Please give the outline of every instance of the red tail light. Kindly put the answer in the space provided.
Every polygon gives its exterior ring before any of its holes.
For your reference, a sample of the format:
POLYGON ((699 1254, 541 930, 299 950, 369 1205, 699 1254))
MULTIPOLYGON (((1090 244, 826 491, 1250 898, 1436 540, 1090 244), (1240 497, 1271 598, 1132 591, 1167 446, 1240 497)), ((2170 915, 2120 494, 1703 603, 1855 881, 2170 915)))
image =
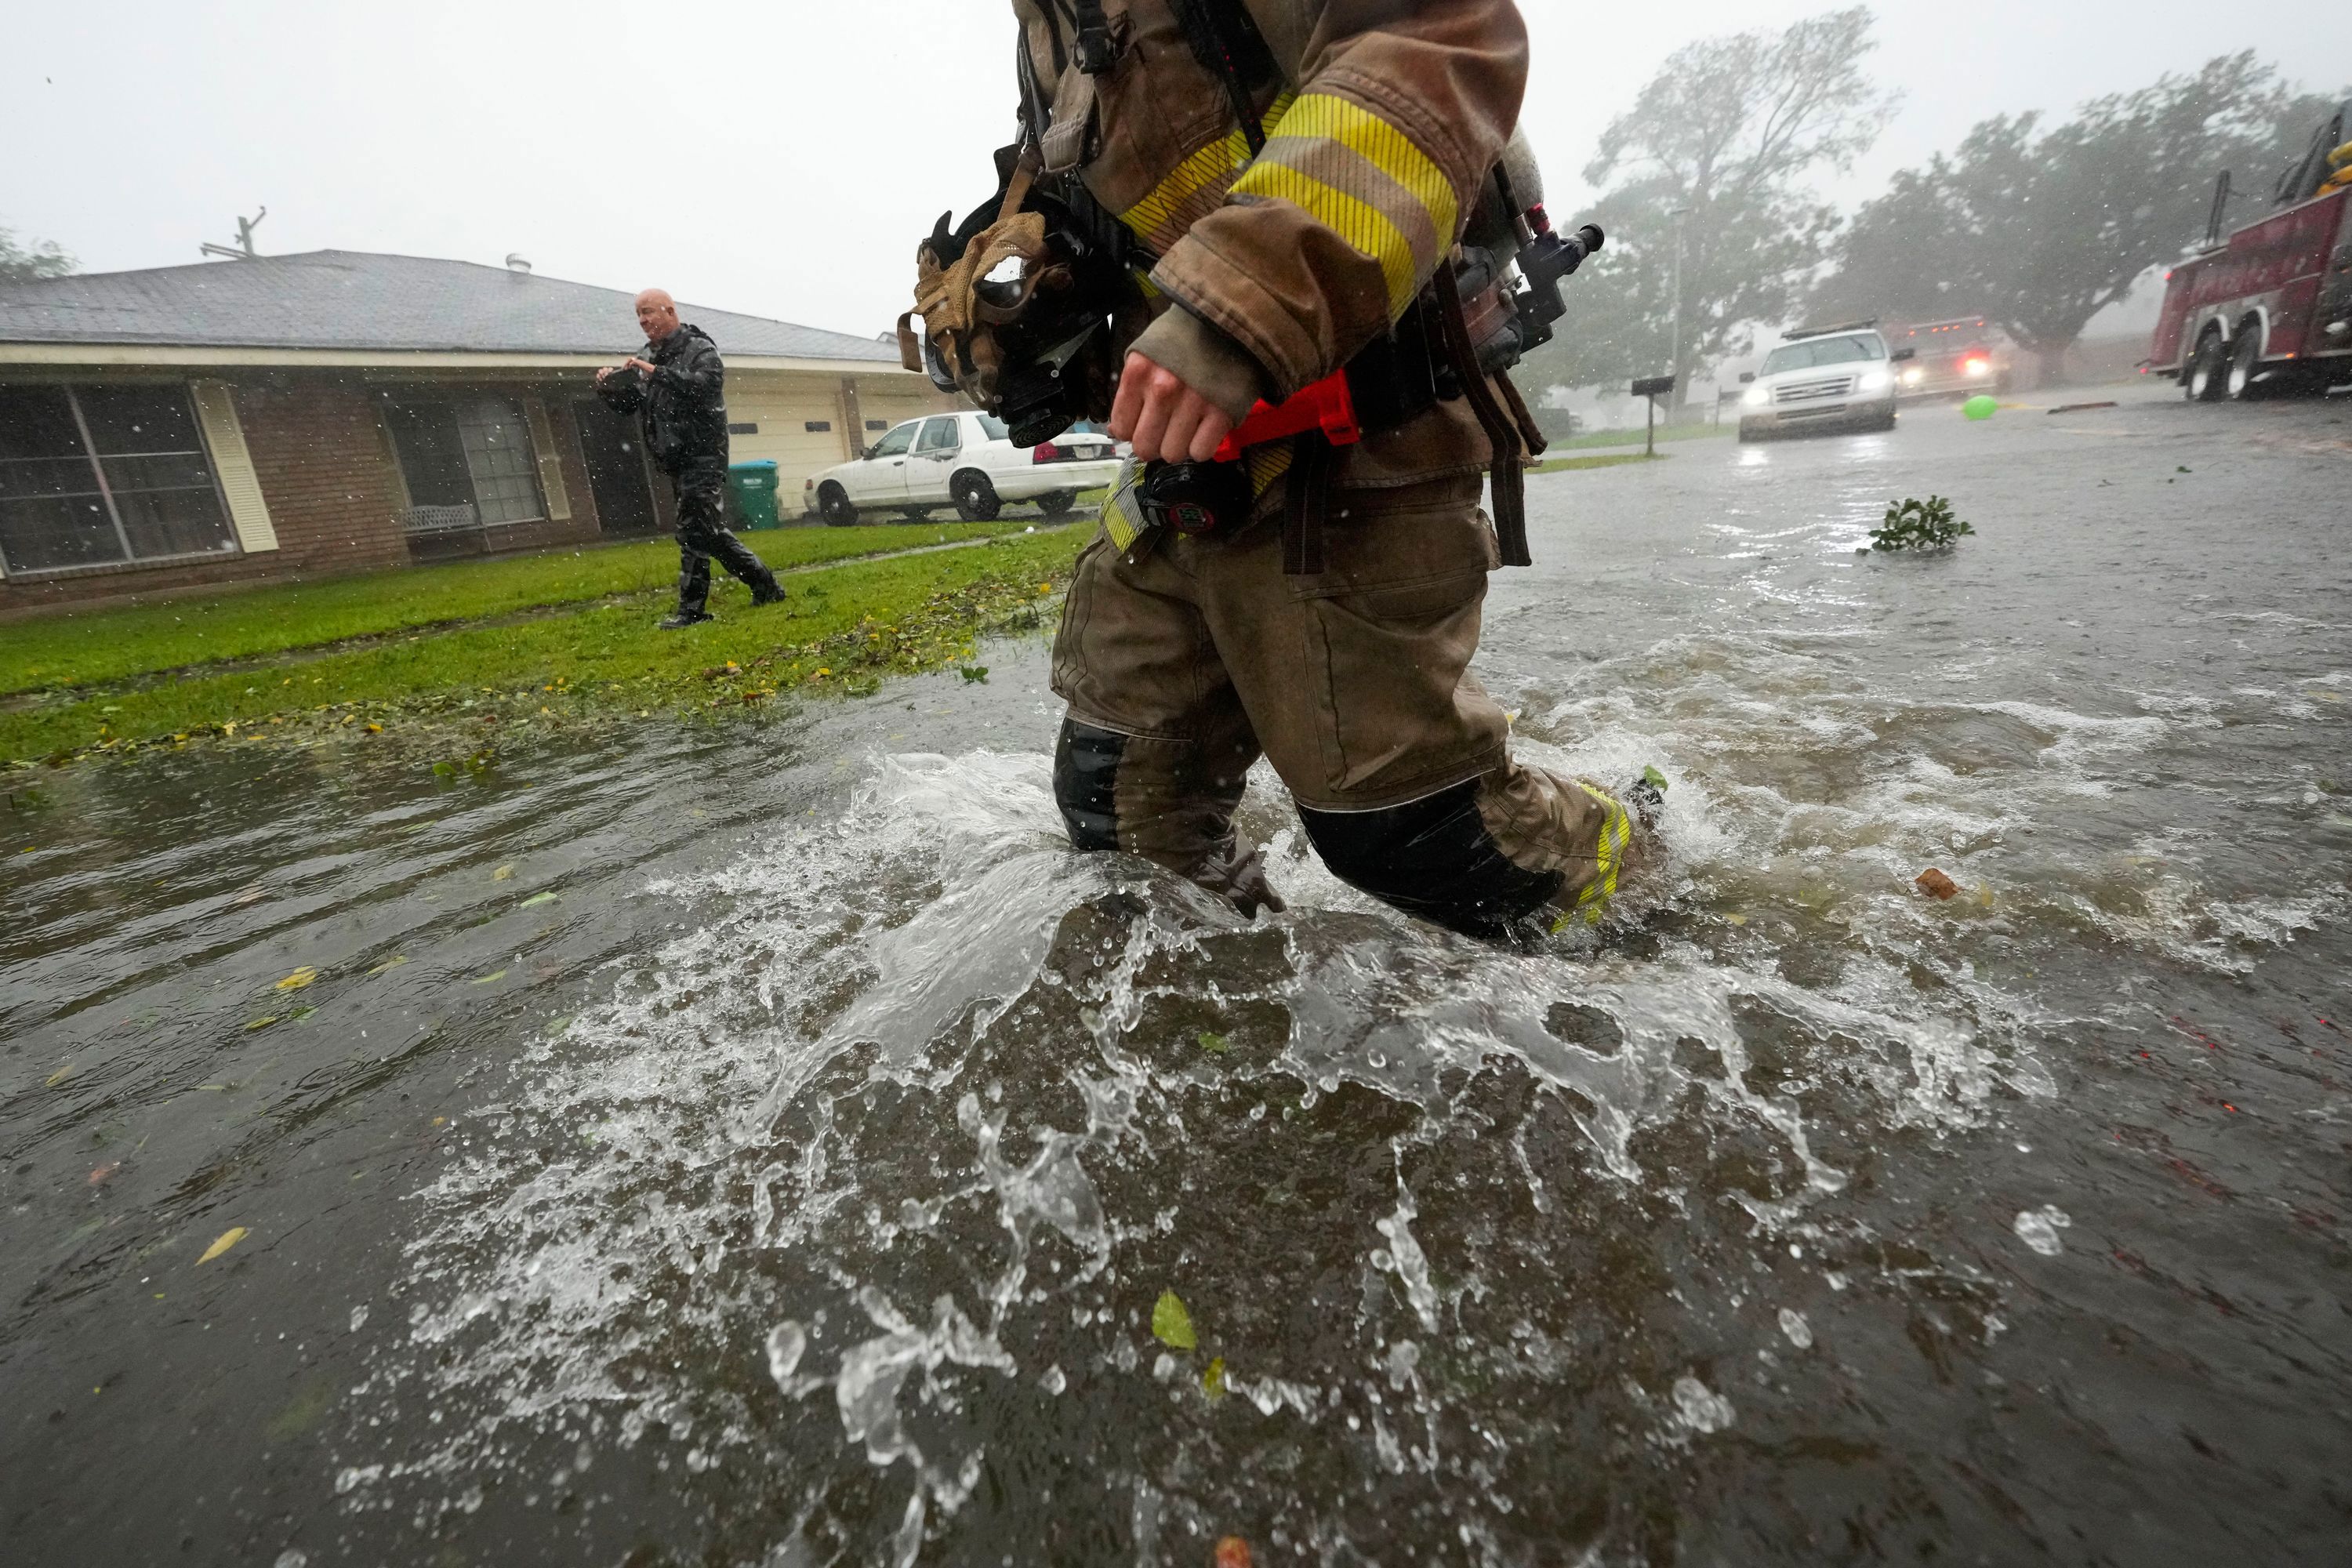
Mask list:
POLYGON ((1049 441, 1038 443, 1033 449, 1033 464, 1043 464, 1059 460, 1064 455, 1059 447, 1049 441))

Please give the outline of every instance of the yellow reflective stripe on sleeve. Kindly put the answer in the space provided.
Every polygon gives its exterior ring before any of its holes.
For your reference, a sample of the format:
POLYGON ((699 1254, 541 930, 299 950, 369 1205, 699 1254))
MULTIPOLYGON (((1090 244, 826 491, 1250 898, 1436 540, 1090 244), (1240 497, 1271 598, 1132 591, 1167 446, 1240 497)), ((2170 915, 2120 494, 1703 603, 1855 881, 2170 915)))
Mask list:
MULTIPOLYGON (((1250 161, 1249 142, 1239 128, 1193 153, 1165 175, 1147 196, 1119 215, 1123 223, 1146 243, 1163 250, 1193 221, 1223 204, 1232 181, 1250 161)), ((1268 108, 1260 129, 1269 134, 1294 104, 1294 94, 1285 91, 1268 108)))
POLYGON ((1276 126, 1262 153, 1232 186, 1232 196, 1290 201, 1381 268, 1391 320, 1401 313, 1453 239, 1458 207, 1451 184, 1431 160, 1397 128, 1348 100, 1324 94, 1303 95, 1276 126))
POLYGON ((1232 195, 1290 202, 1303 209, 1318 222, 1335 232, 1350 247, 1379 263, 1386 288, 1390 318, 1398 316, 1417 290, 1413 249, 1401 228, 1390 217, 1373 206, 1303 173, 1278 163, 1259 162, 1234 184, 1232 195))
POLYGON ((1349 100, 1325 94, 1307 94, 1297 100, 1271 131, 1265 156, 1275 153, 1276 143, 1286 139, 1328 139, 1358 153, 1417 200, 1437 233, 1440 247, 1450 247, 1459 209, 1454 186, 1435 163, 1397 127, 1349 100))

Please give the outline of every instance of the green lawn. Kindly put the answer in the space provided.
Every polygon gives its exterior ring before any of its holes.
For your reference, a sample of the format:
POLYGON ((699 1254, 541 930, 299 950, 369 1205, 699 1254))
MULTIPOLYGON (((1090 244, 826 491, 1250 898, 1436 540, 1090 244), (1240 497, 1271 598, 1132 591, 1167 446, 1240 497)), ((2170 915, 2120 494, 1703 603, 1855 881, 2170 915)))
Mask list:
POLYGON ((1665 460, 1670 454, 1611 453, 1578 458, 1548 458, 1538 461, 1527 470, 1530 473, 1546 473, 1606 468, 1627 464, 1665 460))
MULTIPOLYGON (((229 658, 245 658, 444 623, 460 622, 675 585, 678 563, 677 545, 665 538, 563 553, 457 563, 264 588, 207 599, 79 613, 0 626, 0 694, 87 685, 229 658)), ((934 523, 763 531, 744 535, 764 560, 778 569, 1023 530, 1026 521, 982 524, 934 523)))
MULTIPOLYGON (((421 731, 438 747, 463 736, 459 754, 520 726, 587 716, 740 707, 801 685, 867 690, 886 675, 937 667, 968 658, 978 634, 992 626, 1032 624, 1092 529, 1064 527, 1001 538, 979 547, 842 563, 789 580, 787 604, 753 611, 739 588, 715 601, 720 618, 679 633, 656 630, 675 566, 655 585, 620 601, 500 624, 417 630, 310 658, 208 674, 199 667, 173 680, 111 692, 80 689, 0 713, 0 760, 20 763, 217 736, 240 745, 341 729, 365 742, 421 731)), ((381 583, 391 605, 415 604, 402 574, 338 584, 343 616, 307 623, 311 640, 331 640, 352 624, 384 625, 394 613, 355 595, 362 583, 381 583)), ((114 647, 116 621, 142 626, 152 610, 95 612, 70 622, 83 638, 114 647)), ((809 531, 807 545, 873 541, 888 530, 809 531)), ((179 608, 184 616, 242 609, 255 595, 179 608)), ((772 561, 789 561, 794 552, 768 547, 803 535, 762 533, 756 540, 772 561)), ((185 649, 157 638, 149 669, 179 661, 185 649)), ((277 641, 281 651, 296 647, 304 631, 291 626, 277 641)), ((142 673, 114 658, 117 676, 142 673)), ((541 599, 484 600, 500 607, 541 599)), ((938 526, 900 531, 937 537, 938 526)))

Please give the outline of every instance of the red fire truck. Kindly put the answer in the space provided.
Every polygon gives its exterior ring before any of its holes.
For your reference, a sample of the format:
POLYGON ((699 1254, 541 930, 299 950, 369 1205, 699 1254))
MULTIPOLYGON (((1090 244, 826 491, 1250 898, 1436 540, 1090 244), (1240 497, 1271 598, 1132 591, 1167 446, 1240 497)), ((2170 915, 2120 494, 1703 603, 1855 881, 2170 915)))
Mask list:
POLYGON ((2168 291, 2146 369, 2179 378, 2190 400, 2245 399, 2297 385, 2307 387, 2352 380, 2352 103, 2346 104, 2317 131, 2305 154, 2280 178, 2272 214, 2222 237, 2231 175, 2221 174, 2205 244, 2167 273, 2168 291))

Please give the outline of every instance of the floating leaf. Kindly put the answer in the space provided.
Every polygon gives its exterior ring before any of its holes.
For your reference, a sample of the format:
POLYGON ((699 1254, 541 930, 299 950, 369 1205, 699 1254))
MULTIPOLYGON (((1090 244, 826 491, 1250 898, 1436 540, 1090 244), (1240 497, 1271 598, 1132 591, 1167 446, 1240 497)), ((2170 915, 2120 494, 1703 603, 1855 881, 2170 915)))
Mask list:
POLYGON ((1185 1304, 1172 1290, 1163 1290, 1153 1310, 1151 1326, 1155 1337, 1171 1349, 1191 1352, 1198 1346, 1193 1326, 1185 1304))
POLYGON ((1203 1391, 1212 1402, 1221 1400, 1227 1393, 1224 1359, 1221 1357, 1213 1359, 1204 1372, 1202 1380, 1203 1391))
POLYGON ((247 1032, 257 1031, 268 1026, 278 1021, 278 1016, 267 1016, 249 1022, 245 1027, 247 1032))
POLYGON ((1646 765, 1642 775, 1642 781, 1663 792, 1670 787, 1668 779, 1655 765, 1646 765))
POLYGON ((410 961, 404 955, 395 955, 366 972, 370 977, 379 975, 392 969, 406 964, 410 961))
POLYGON ((51 1088, 57 1087, 68 1079, 73 1073, 75 1068, 73 1064, 68 1063, 49 1076, 45 1081, 45 1087, 51 1088))
POLYGON ((543 891, 523 900, 518 908, 527 909, 558 901, 560 896, 554 891, 543 891))
POLYGON ((1217 1542, 1213 1549, 1213 1568, 1253 1568, 1253 1558, 1246 1540, 1237 1536, 1225 1536, 1217 1542))
POLYGON ((248 1228, 241 1226, 233 1227, 221 1234, 196 1260, 199 1265, 209 1262, 227 1252, 244 1239, 249 1233, 248 1228))
POLYGON ((290 991, 307 987, 316 979, 318 972, 315 966, 304 965, 276 983, 275 989, 281 991, 290 991))
POLYGON ((959 672, 967 683, 985 683, 989 673, 989 667, 974 665, 961 667, 959 672))
POLYGON ((1197 1040, 1202 1048, 1213 1055, 1223 1056, 1231 1049, 1227 1036, 1220 1033, 1202 1031, 1197 1037, 1197 1040))
POLYGON ((497 881, 505 881, 512 879, 515 873, 515 867, 511 863, 499 866, 494 871, 493 879, 497 881))
POLYGON ((501 969, 491 973, 473 979, 470 984, 479 985, 492 984, 505 977, 508 973, 507 969, 501 969))

